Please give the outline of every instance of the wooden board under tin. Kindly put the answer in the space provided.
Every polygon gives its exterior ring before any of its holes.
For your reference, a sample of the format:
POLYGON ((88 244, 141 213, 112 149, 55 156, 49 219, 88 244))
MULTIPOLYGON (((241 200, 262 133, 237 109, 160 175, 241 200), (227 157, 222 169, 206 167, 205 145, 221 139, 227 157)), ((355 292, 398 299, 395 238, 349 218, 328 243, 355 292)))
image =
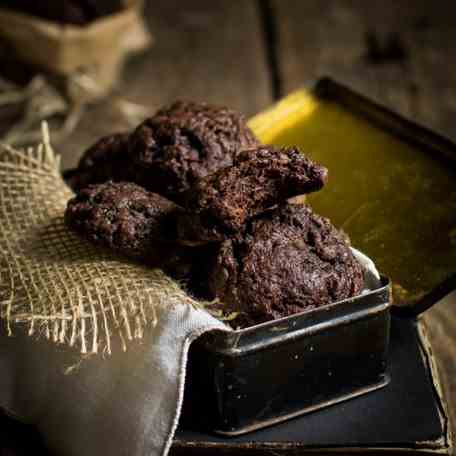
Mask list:
POLYGON ((236 437, 222 437, 205 432, 193 431, 184 427, 178 429, 172 449, 171 455, 265 455, 346 454, 352 452, 366 454, 449 454, 452 446, 448 420, 441 397, 437 373, 433 367, 432 353, 421 326, 412 319, 393 318, 390 349, 391 373, 391 383, 387 387, 354 399, 259 431, 236 437))
POLYGON ((289 146, 298 144, 306 154, 327 166, 329 170, 329 180, 325 189, 307 198, 317 212, 330 218, 336 226, 343 228, 351 237, 353 245, 373 258, 381 271, 392 278, 395 304, 405 306, 412 312, 424 310, 456 287, 456 144, 380 106, 327 78, 323 78, 308 88, 297 91, 270 108, 251 119, 250 125, 263 142, 289 146))
MULTIPOLYGON (((306 153, 329 167, 331 181, 325 190, 308 198, 316 211, 331 218, 335 224, 344 228, 350 234, 354 245, 372 256, 381 270, 392 276, 396 283, 395 292, 396 312, 405 315, 418 314, 456 287, 456 257, 454 236, 456 227, 456 146, 449 141, 375 104, 331 80, 324 78, 309 88, 297 92, 252 119, 249 123, 263 142, 281 145, 300 145, 306 153)), ((255 453, 266 451, 291 451, 302 453, 317 451, 357 450, 383 451, 388 448, 408 452, 446 452, 450 446, 446 421, 439 395, 434 392, 434 405, 427 409, 424 403, 433 397, 429 385, 408 403, 406 397, 412 389, 427 382, 427 365, 417 365, 413 378, 395 400, 388 388, 356 400, 271 428, 269 438, 255 433, 232 440, 225 440, 183 430, 177 434, 174 448, 178 453, 222 451, 228 454, 243 450, 255 453), (333 424, 344 429, 343 438, 334 438, 334 428, 325 436, 318 418, 321 413, 340 416, 333 419, 333 424), (355 410, 368 402, 376 409, 375 427, 370 426, 356 439, 356 430, 371 412, 355 410), (304 433, 315 441, 311 444, 292 433, 304 433), (393 429, 400 429, 400 441, 394 442, 393 429), (318 430, 308 432, 307 427, 318 421, 318 430), (349 437, 346 432, 354 434, 350 449, 346 447, 349 437), (347 418, 360 421, 347 426, 344 422, 347 418), (437 416, 443 417, 442 426, 438 432, 437 416), (412 417, 418 414, 421 419, 411 426, 412 417), (344 412, 342 407, 353 407, 353 414, 344 412), (411 438, 402 441, 408 428, 411 438), (401 419, 401 412, 411 416, 401 419), (386 421, 382 431, 381 420, 386 421)), ((393 384, 399 385, 411 371, 411 353, 398 362, 398 357, 414 345, 411 329, 414 325, 412 320, 397 321, 391 351, 392 365, 401 370, 393 375, 393 384)))

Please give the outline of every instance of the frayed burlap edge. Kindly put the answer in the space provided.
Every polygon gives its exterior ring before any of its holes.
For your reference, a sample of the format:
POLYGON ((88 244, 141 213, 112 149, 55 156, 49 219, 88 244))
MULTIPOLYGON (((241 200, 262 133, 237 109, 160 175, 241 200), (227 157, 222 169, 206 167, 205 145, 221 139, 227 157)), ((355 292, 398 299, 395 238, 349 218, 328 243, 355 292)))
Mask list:
POLYGON ((64 213, 67 201, 73 194, 63 181, 59 173, 60 158, 52 150, 46 125, 43 125, 43 141, 36 147, 22 151, 6 146, 0 146, 0 317, 10 336, 17 325, 27 325, 28 334, 46 338, 55 342, 79 348, 82 353, 110 353, 117 349, 126 350, 130 340, 142 339, 146 326, 155 325, 162 310, 177 305, 205 306, 188 296, 179 285, 158 269, 150 269, 92 245, 68 230, 64 223, 64 213))

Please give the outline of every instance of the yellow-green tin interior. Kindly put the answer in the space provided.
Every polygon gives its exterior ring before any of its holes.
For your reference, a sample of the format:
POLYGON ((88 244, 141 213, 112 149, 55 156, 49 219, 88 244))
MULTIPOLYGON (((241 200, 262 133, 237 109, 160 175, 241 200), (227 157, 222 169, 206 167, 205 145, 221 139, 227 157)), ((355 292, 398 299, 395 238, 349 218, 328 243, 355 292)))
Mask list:
POLYGON ((317 212, 330 218, 335 225, 343 229, 350 235, 353 245, 367 254, 376 262, 378 268, 393 279, 393 290, 396 302, 410 304, 417 301, 450 276, 456 272, 456 179, 455 166, 451 169, 428 152, 415 147, 373 124, 334 101, 319 98, 310 91, 299 90, 250 120, 250 125, 262 142, 286 146, 297 145, 308 155, 329 168, 329 182, 322 191, 309 196, 308 200, 317 212))

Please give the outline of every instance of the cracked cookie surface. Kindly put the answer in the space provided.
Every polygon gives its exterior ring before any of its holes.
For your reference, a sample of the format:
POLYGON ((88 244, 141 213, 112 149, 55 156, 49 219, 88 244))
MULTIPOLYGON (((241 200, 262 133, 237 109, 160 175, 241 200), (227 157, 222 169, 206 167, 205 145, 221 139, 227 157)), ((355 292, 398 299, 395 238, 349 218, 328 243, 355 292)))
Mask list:
POLYGON ((150 190, 164 195, 175 201, 180 201, 181 192, 186 190, 200 179, 222 168, 230 166, 239 151, 257 145, 258 141, 247 125, 243 116, 228 108, 201 103, 179 101, 158 111, 154 116, 147 119, 132 133, 130 140, 130 155, 135 167, 135 182, 150 190))
POLYGON ((326 219, 314 213, 307 205, 286 205, 269 211, 251 221, 245 235, 223 242, 217 255, 213 258, 209 274, 209 286, 213 297, 218 297, 222 303, 224 312, 239 312, 240 316, 234 323, 246 326, 279 318, 328 304, 357 295, 362 291, 364 281, 362 268, 350 250, 347 238, 344 233, 339 231, 326 219))
POLYGON ((118 133, 103 137, 88 148, 81 158, 76 169, 72 170, 64 177, 69 185, 76 193, 89 185, 106 182, 110 180, 117 181, 130 180, 131 173, 128 155, 128 141, 129 135, 126 133, 118 133))
POLYGON ((221 170, 201 180, 185 194, 184 205, 187 210, 179 224, 179 237, 185 242, 205 242, 222 240, 242 231, 247 220, 255 215, 292 197, 316 191, 323 187, 327 179, 327 169, 312 161, 300 152, 298 148, 278 148, 271 146, 261 146, 254 149, 244 151, 237 156, 232 166, 221 170))
POLYGON ((68 202, 65 216, 65 220, 68 226, 93 242, 154 265, 168 263, 180 248, 175 244, 176 236, 176 216, 182 210, 179 206, 159 195, 145 190, 135 184, 122 182, 117 183, 109 182, 101 184, 92 185, 85 188, 75 197, 68 202))

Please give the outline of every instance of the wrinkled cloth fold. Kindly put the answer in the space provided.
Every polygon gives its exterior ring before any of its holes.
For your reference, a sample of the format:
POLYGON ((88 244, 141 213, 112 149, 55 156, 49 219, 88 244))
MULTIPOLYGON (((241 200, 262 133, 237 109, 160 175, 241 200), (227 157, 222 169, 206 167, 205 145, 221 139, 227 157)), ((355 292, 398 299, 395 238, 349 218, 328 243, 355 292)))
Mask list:
MULTIPOLYGON (((70 232, 62 222, 67 199, 71 196, 58 171, 59 161, 50 147, 48 135, 44 130, 44 142, 36 149, 23 153, 7 147, 0 148, 0 408, 9 414, 36 427, 49 450, 57 455, 90 456, 108 454, 112 456, 143 456, 166 455, 172 443, 182 406, 188 352, 191 342, 208 330, 231 331, 228 327, 204 310, 204 303, 195 302, 182 288, 163 273, 100 251, 70 232)), ((370 281, 379 276, 372 262, 359 252, 354 251, 366 270, 370 281)))
POLYGON ((3 327, 0 333, 0 407, 12 416, 35 426, 51 451, 63 455, 88 456, 101 454, 139 456, 166 454, 170 447, 180 414, 183 397, 188 348, 193 340, 208 330, 215 329, 226 330, 226 326, 202 310, 186 305, 179 305, 158 315, 157 325, 147 329, 140 343, 131 344, 126 352, 114 350, 111 356, 91 355, 81 360, 79 353, 64 345, 57 345, 49 340, 32 338, 25 334, 19 334, 9 337, 3 327))
POLYGON ((203 309, 204 303, 196 302, 175 282, 158 269, 153 269, 97 248, 68 230, 63 221, 66 202, 73 195, 61 178, 58 157, 50 147, 48 131, 43 128, 43 143, 36 148, 19 151, 7 146, 0 147, 0 408, 9 414, 36 427, 48 448, 55 454, 84 456, 104 454, 137 456, 166 454, 171 444, 181 409, 188 347, 193 339, 211 329, 229 329, 203 309))
MULTIPOLYGON (((130 345, 126 352, 114 349, 111 356, 89 355, 81 361, 80 355, 70 348, 41 339, 37 340, 24 334, 8 337, 4 329, 0 331, 0 407, 13 416, 32 424, 37 428, 47 446, 58 454, 76 456, 89 456, 101 454, 139 456, 166 455, 171 445, 181 412, 189 346, 197 337, 210 330, 230 331, 228 327, 203 310, 185 304, 176 306, 171 310, 166 308, 157 317, 158 324, 146 330, 141 343, 130 345)), ((366 286, 374 285, 379 275, 372 261, 361 253, 353 249, 354 253, 364 266, 367 273, 366 286)))

